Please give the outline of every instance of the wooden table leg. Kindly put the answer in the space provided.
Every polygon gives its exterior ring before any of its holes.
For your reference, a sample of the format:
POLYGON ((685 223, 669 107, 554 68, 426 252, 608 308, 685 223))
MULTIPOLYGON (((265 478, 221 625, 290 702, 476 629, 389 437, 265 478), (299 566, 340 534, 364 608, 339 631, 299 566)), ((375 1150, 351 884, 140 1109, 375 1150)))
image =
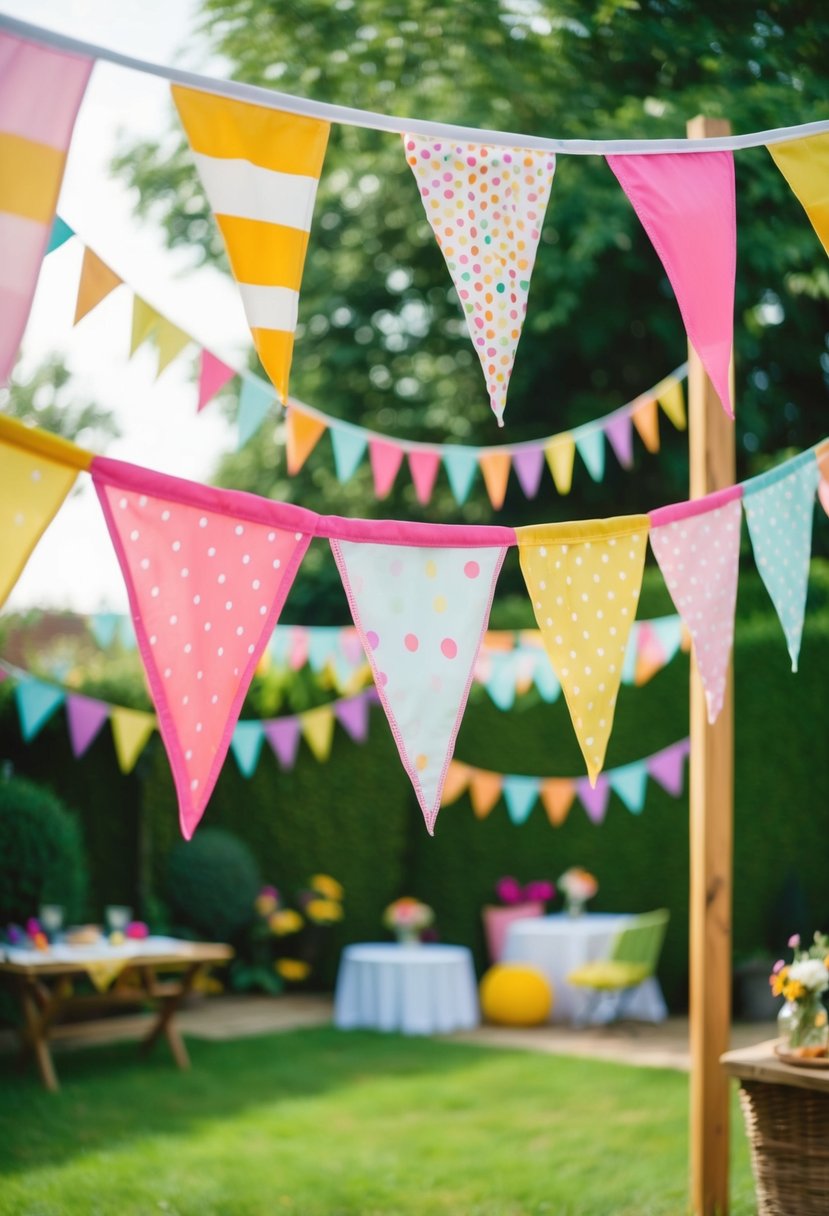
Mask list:
POLYGON ((190 1060, 185 1044, 175 1023, 175 1015, 191 989, 202 964, 191 964, 186 971, 176 992, 160 998, 158 1018, 141 1044, 142 1053, 148 1051, 162 1034, 166 1039, 177 1067, 184 1070, 190 1069, 190 1060))
POLYGON ((21 1033, 24 1061, 30 1052, 34 1057, 41 1080, 47 1091, 58 1092, 59 1086, 48 1043, 49 1031, 59 1013, 67 992, 71 987, 71 982, 64 977, 58 981, 54 989, 44 1001, 43 992, 37 993, 37 982, 25 978, 20 981, 18 991, 24 1022, 21 1033))

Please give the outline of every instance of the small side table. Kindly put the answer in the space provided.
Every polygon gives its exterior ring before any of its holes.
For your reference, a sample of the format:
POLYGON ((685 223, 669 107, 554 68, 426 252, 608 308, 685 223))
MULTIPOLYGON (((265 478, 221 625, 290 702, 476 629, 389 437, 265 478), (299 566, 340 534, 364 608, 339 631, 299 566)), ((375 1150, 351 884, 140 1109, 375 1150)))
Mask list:
POLYGON ((776 1057, 773 1040, 753 1047, 729 1052, 721 1057, 721 1063, 728 1074, 737 1078, 740 1084, 740 1097, 749 1141, 758 1202, 758 1216, 826 1216, 829 1207, 829 1068, 791 1066, 776 1057))

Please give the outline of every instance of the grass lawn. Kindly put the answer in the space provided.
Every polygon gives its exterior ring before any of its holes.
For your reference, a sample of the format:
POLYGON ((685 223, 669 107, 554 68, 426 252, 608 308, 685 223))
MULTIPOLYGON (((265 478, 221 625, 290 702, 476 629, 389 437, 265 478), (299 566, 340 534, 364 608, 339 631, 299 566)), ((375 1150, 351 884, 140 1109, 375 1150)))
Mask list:
MULTIPOLYGON (((0 1058, 0 1213, 31 1216, 272 1216, 541 1216, 679 1216, 687 1210, 687 1077, 681 1073, 434 1041, 321 1028, 227 1042, 189 1041, 194 1069, 185 1075, 174 1070, 162 1044, 147 1061, 138 1062, 133 1044, 79 1050, 58 1056, 62 1093, 45 1094, 30 1074, 20 1076, 11 1057, 0 1058)), ((736 1110, 733 1126, 732 1216, 755 1212, 744 1134, 736 1110)))

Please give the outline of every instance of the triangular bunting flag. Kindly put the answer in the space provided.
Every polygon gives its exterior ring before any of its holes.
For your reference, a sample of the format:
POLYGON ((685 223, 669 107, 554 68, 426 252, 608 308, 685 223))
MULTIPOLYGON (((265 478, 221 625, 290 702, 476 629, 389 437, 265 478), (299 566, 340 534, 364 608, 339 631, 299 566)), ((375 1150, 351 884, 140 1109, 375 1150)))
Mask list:
POLYGON ((575 798, 576 790, 575 781, 566 778, 558 779, 551 778, 542 781, 540 789, 540 796, 551 826, 558 827, 564 822, 575 798))
POLYGON ((722 707, 733 639, 738 573, 741 516, 738 486, 690 503, 684 503, 651 512, 651 544, 674 603, 693 639, 696 661, 705 692, 709 723, 715 721, 722 707))
POLYGON ((326 422, 289 405, 286 413, 285 424, 286 446, 286 462, 289 475, 294 476, 300 471, 311 452, 326 429, 326 422))
POLYGON ((632 426, 630 414, 626 412, 614 415, 606 421, 604 428, 606 437, 616 456, 621 466, 626 469, 632 468, 633 460, 632 426))
POLYGON ((745 483, 743 502, 756 563, 767 590, 773 602, 785 634, 793 671, 797 671, 808 584, 815 496, 820 474, 814 452, 807 451, 784 465, 745 483))
POLYGON ((98 646, 102 649, 107 649, 114 644, 120 626, 121 614, 113 612, 100 612, 92 615, 89 619, 89 627, 98 646))
POLYGON ((409 451, 408 456, 409 468, 418 502, 424 505, 429 503, 440 464, 440 453, 436 450, 414 449, 409 451))
POLYGON ((597 825, 603 822, 606 813, 610 790, 610 785, 607 775, 603 773, 598 776, 594 786, 588 779, 581 778, 576 781, 577 794, 590 820, 597 825))
POLYGON ((767 149, 795 195, 805 210, 825 250, 829 255, 829 133, 819 133, 805 138, 767 145, 767 149))
POLYGON ((463 505, 467 500, 478 466, 477 453, 472 449, 457 446, 445 445, 441 451, 444 466, 453 495, 458 505, 463 505))
POLYGON ((546 446, 545 455, 558 493, 562 495, 568 494, 571 488, 575 453, 575 442, 571 434, 567 433, 556 437, 546 446))
POLYGON ((47 247, 45 252, 47 255, 55 251, 61 247, 74 235, 74 231, 60 216, 56 215, 51 228, 47 247))
POLYGON ((508 775, 503 778, 502 795, 506 804, 508 815, 512 823, 516 825, 521 825, 527 820, 538 798, 540 786, 540 779, 521 775, 508 775))
POLYGON ((43 432, 35 431, 14 419, 0 418, 0 555, 0 605, 4 603, 39 540, 73 486, 79 468, 84 467, 90 459, 72 444, 43 432))
POLYGON ((400 447, 381 440, 369 440, 369 447, 370 462, 374 481, 375 494, 378 499, 383 499, 390 493, 403 458, 403 452, 400 447))
POLYGON ((270 384, 254 376, 244 375, 241 379, 241 386, 237 411, 237 448, 241 448, 256 434, 268 415, 276 399, 270 384))
POLYGON ((280 765, 283 770, 291 770, 295 764, 300 735, 300 723, 296 717, 283 717, 265 723, 265 733, 280 765))
POLYGON ((0 269, 0 387, 6 384, 12 370, 28 318, 41 263, 52 236, 56 206, 74 123, 93 64, 92 59, 56 50, 4 31, 0 33, 0 269))
POLYGON ((332 425, 329 429, 333 453, 336 476, 340 484, 345 484, 352 478, 364 456, 367 446, 367 439, 364 432, 356 428, 332 425))
POLYGON ((32 677, 19 680, 15 688, 15 694, 22 736, 25 742, 31 742, 64 701, 65 695, 62 689, 32 677))
POLYGON ((469 786, 469 795, 474 814, 479 819, 485 819, 500 799, 503 780, 502 775, 484 770, 472 770, 469 786))
POLYGON ((660 438, 658 412, 658 404, 655 398, 642 398, 631 411, 630 418, 647 450, 652 453, 658 452, 660 447, 660 438))
POLYGON ((561 685, 545 651, 538 658, 535 665, 533 681, 539 694, 546 703, 554 703, 558 698, 561 691, 561 685))
MULTIPOLYGON (((78 287, 73 325, 78 323, 124 281, 88 247, 84 247, 83 257, 78 287)), ((135 325, 144 323, 136 320, 136 308, 139 303, 139 298, 135 296, 133 319, 133 344, 131 355, 140 343, 135 343, 135 325)), ((142 300, 139 305, 147 307, 142 300)), ((141 308, 137 312, 141 317, 141 308)))
POLYGON ((127 774, 131 772, 157 724, 155 715, 151 713, 113 706, 110 711, 110 720, 116 756, 121 772, 127 774))
POLYGON ((491 668, 489 676, 485 682, 486 690, 497 707, 505 712, 512 708, 515 701, 516 691, 516 674, 515 665, 512 653, 493 655, 491 659, 491 668))
POLYGON ((368 735, 369 719, 369 695, 364 692, 356 696, 336 702, 334 706, 334 713, 337 720, 355 742, 364 743, 368 735))
POLYGON ((610 787, 630 812, 637 814, 642 811, 646 796, 648 772, 645 762, 639 761, 608 771, 607 776, 610 787))
POLYGON ((526 497, 531 499, 535 497, 538 491, 544 466, 544 451, 542 446, 521 448, 513 451, 512 462, 517 478, 526 497))
POLYGON ((250 778, 256 770, 265 736, 262 723, 254 720, 237 721, 231 740, 231 748, 239 768, 243 776, 250 778))
POLYGON ((535 257, 555 169, 555 155, 538 150, 494 147, 405 134, 403 138, 407 160, 413 171, 426 212, 459 295, 469 331, 485 375, 491 407, 502 426, 510 377, 524 319, 535 257))
MULTIPOLYGON (((495 585, 506 550, 505 546, 439 548, 330 540, 355 624, 358 630, 403 763, 413 785, 431 835, 439 809, 441 791, 470 688, 475 661, 486 626, 495 585)), ((474 529, 459 528, 460 539, 476 534, 474 529)), ((427 536, 434 532, 429 526, 423 526, 427 536)))
POLYGON ((671 796, 678 797, 682 794, 684 783, 684 765, 690 749, 689 741, 685 739, 651 756, 646 762, 647 771, 671 796))
POLYGON ((317 626, 308 632, 307 663, 317 675, 322 672, 335 655, 338 644, 338 631, 336 627, 317 626))
POLYGON ((289 377, 302 276, 317 188, 325 154, 330 126, 324 121, 172 85, 172 93, 209 202, 224 240, 230 264, 242 296, 246 314, 259 357, 283 404, 287 402, 289 377))
POLYGON ((673 288, 687 334, 709 376, 728 415, 733 417, 730 383, 736 263, 736 215, 733 153, 729 151, 654 154, 608 155, 607 160, 647 232, 673 288))
POLYGON ((300 728, 302 735, 316 759, 320 762, 325 762, 329 758, 333 740, 334 718, 333 710, 328 706, 322 706, 299 714, 300 728))
POLYGON ((297 525, 277 526, 273 519, 304 522, 307 517, 301 510, 243 494, 201 486, 97 457, 91 471, 127 586, 138 641, 178 793, 181 827, 186 839, 192 836, 218 777, 248 687, 310 539, 297 525))
POLYGON ((592 479, 597 482, 603 480, 605 464, 604 433, 600 427, 575 433, 576 447, 592 479))
POLYGON ((446 806, 455 802, 468 789, 471 773, 469 767, 452 759, 448 769, 442 794, 442 805, 446 806))
POLYGON ((134 295, 133 302, 130 349, 130 358, 138 350, 140 346, 152 336, 163 319, 160 313, 139 296, 134 295))
POLYGON ((230 367, 206 349, 202 349, 200 357, 197 412, 201 411, 237 373, 230 367))
POLYGON ((496 451, 480 452, 479 462, 487 491, 493 510, 500 510, 505 498, 511 463, 511 458, 508 452, 496 451))
POLYGON ((678 430, 685 430, 687 426, 687 420, 682 383, 678 380, 668 380, 658 387, 656 394, 658 403, 662 408, 666 415, 678 430))
POLYGON ((77 758, 81 757, 91 745, 109 716, 110 706, 105 702, 77 694, 68 694, 66 700, 66 709, 68 728, 73 755, 77 758))
POLYGON ((631 516, 612 519, 527 527, 516 529, 522 570, 547 652, 562 686, 591 782, 594 786, 603 764, 611 729, 630 629, 636 615, 648 535, 648 516, 631 516))
POLYGON ((155 333, 155 340, 158 351, 158 364, 156 377, 157 379, 188 345, 194 341, 191 335, 181 329, 163 317, 155 333))

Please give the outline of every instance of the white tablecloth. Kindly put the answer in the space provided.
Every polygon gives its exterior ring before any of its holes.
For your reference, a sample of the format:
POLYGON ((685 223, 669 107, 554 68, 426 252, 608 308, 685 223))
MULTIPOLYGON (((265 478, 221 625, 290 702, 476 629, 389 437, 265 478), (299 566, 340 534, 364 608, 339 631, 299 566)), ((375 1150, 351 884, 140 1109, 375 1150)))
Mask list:
POLYGON ((380 943, 354 945, 346 948, 341 959, 335 994, 335 1025, 342 1029, 369 1028, 415 1035, 449 1032, 474 1027, 480 1023, 476 979, 470 952, 466 947, 434 944, 406 945, 380 943))
POLYGON ((111 945, 104 936, 98 942, 81 945, 72 945, 62 942, 54 943, 44 950, 31 949, 26 947, 0 946, 0 958, 8 962, 27 966, 63 962, 76 963, 109 961, 138 958, 144 955, 174 954, 191 943, 167 937, 149 936, 143 939, 127 940, 119 945, 111 945))
MULTIPOLYGON (((551 1020, 555 1022, 572 1021, 583 1012, 591 996, 586 991, 567 984, 566 976, 582 964, 607 958, 616 933, 633 919, 631 915, 589 913, 574 917, 564 913, 514 922, 508 929, 503 962, 523 962, 536 967, 546 975, 553 985, 554 1002, 551 1020)), ((652 978, 644 982, 626 1000, 624 1015, 647 1021, 658 1022, 667 1017, 667 1010, 658 980, 652 978)), ((614 1015, 612 1006, 605 1002, 599 1002, 590 1020, 603 1021, 614 1015)))

